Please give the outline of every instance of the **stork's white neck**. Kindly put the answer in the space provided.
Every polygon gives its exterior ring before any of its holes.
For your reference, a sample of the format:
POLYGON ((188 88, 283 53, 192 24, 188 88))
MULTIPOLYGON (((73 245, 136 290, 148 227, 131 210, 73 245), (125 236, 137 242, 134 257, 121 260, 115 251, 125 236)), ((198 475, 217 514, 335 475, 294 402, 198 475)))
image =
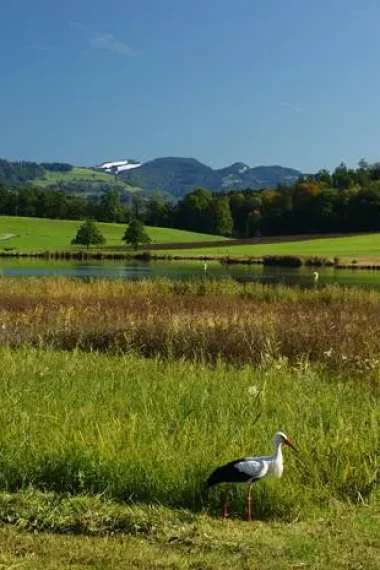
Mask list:
POLYGON ((278 460, 282 460, 282 441, 276 441, 274 444, 274 457, 278 460))
POLYGON ((274 445, 274 454, 272 458, 271 467, 271 471, 272 475, 278 478, 282 477, 283 469, 282 441, 276 441, 274 445))

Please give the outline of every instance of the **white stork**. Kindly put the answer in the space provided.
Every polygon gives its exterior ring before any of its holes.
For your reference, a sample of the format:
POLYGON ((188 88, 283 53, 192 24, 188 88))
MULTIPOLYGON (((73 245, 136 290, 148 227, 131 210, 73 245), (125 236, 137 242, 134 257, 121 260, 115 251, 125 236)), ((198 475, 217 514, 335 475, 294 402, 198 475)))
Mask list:
MULTIPOLYGON (((276 432, 273 438, 274 454, 269 456, 248 457, 235 460, 217 468, 212 472, 207 481, 207 487, 211 487, 220 483, 248 483, 248 499, 247 520, 251 521, 251 487, 254 482, 269 475, 280 478, 283 472, 283 467, 282 444, 292 447, 296 451, 298 451, 286 435, 282 432, 276 432)), ((227 508, 227 504, 225 500, 223 507, 223 518, 228 517, 227 508)))

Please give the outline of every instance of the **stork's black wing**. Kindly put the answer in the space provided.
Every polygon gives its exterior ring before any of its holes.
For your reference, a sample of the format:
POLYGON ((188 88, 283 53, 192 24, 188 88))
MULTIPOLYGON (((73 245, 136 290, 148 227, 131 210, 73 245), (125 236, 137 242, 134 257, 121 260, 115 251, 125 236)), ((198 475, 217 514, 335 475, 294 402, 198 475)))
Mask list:
POLYGON ((251 481, 258 479, 265 475, 267 471, 267 465, 258 459, 249 457, 232 461, 224 465, 219 467, 212 472, 207 481, 207 486, 209 487, 221 483, 237 483, 251 481))

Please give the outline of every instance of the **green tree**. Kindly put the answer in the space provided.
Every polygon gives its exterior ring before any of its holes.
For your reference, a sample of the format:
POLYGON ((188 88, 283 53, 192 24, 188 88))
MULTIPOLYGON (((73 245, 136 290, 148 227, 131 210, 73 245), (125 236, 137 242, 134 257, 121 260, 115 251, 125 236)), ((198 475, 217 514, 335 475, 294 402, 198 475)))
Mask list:
POLYGON ((85 245, 88 250, 90 245, 100 245, 104 244, 106 240, 103 235, 99 229, 92 220, 88 220, 82 224, 78 230, 76 236, 71 243, 74 245, 85 245))
POLYGON ((180 203, 179 206, 179 218, 180 227, 194 231, 208 233, 212 233, 212 220, 210 215, 211 211, 212 197, 212 193, 206 189, 199 188, 192 192, 188 193, 180 203))
POLYGON ((117 222, 121 220, 122 214, 122 207, 120 201, 120 196, 118 191, 114 190, 110 190, 103 193, 99 206, 99 210, 98 219, 102 221, 109 222, 117 222))
POLYGON ((127 243, 131 244, 134 249, 137 250, 139 245, 148 244, 152 241, 145 229, 145 226, 143 222, 137 218, 133 218, 129 225, 126 229, 122 240, 127 243))
POLYGON ((233 222, 229 202, 227 195, 222 197, 214 197, 212 201, 211 206, 212 230, 214 234, 218 235, 229 236, 232 234, 233 222))

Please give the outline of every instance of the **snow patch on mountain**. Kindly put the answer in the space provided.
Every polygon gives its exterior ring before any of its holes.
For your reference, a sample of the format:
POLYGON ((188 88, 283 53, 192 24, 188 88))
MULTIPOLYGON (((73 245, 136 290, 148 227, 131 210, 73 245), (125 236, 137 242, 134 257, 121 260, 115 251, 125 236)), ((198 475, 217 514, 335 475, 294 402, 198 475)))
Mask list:
POLYGON ((118 174, 120 172, 140 167, 143 164, 132 160, 125 160, 123 161, 111 161, 103 162, 96 167, 103 170, 108 173, 118 174))

